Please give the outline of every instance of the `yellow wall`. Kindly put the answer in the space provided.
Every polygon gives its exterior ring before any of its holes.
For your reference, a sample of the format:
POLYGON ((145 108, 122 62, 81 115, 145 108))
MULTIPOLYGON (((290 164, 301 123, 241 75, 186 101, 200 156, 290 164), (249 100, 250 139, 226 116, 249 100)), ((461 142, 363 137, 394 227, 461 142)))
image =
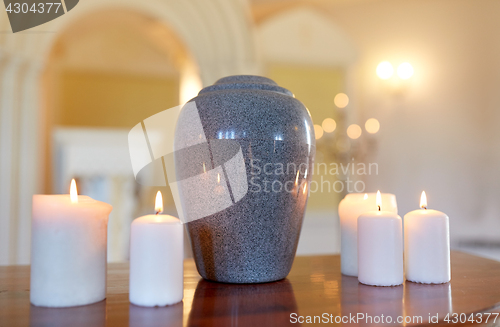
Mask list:
MULTIPOLYGON (((280 85, 290 90, 295 96, 299 100, 309 109, 314 123, 320 125, 324 119, 329 117, 337 120, 336 108, 334 104, 334 98, 337 93, 344 92, 344 72, 340 69, 325 67, 278 64, 269 64, 267 71, 267 76, 275 81, 280 85)), ((325 186, 322 192, 312 190, 308 204, 308 209, 330 209, 335 210, 340 199, 343 194, 336 193, 332 188, 330 192, 326 191, 327 187, 325 186)), ((319 173, 315 173, 312 179, 320 185, 321 178, 331 185, 337 180, 337 176, 325 174, 324 169, 319 173)), ((316 156, 316 163, 322 162, 320 156, 316 156)), ((320 144, 317 144, 317 150, 321 150, 320 144)))
POLYGON ((310 66, 304 66, 280 64, 272 64, 268 66, 267 73, 268 77, 272 79, 282 86, 290 90, 295 96, 299 100, 308 108, 315 124, 320 124, 326 117, 336 118, 336 113, 334 103, 334 98, 336 94, 344 91, 344 72, 340 69, 310 66))
MULTIPOLYGON (((55 100, 53 126, 112 128, 131 128, 146 118, 163 110, 179 105, 179 78, 175 76, 164 76, 160 77, 139 75, 84 71, 67 70, 60 73, 57 83, 58 87, 55 91, 57 95, 55 100)), ((157 190, 161 190, 164 196, 164 202, 167 211, 171 213, 175 211, 172 196, 169 187, 152 187, 142 194, 140 201, 142 207, 152 208, 154 204, 154 196, 157 190)), ((47 178, 47 186, 51 185, 50 179, 52 170, 49 157, 49 162, 46 174, 47 178)), ((52 192, 49 187, 48 193, 52 192)))
POLYGON ((179 104, 179 79, 175 77, 160 77, 116 74, 97 72, 67 71, 61 74, 61 85, 59 110, 55 114, 55 125, 97 127, 117 127, 130 128, 151 115, 179 104))

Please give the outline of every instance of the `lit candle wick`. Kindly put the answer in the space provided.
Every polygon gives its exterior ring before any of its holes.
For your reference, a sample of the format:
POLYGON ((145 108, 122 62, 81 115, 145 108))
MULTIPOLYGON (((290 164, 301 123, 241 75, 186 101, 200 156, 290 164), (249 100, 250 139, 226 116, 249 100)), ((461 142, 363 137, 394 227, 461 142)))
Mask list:
POLYGON ((425 191, 423 191, 421 195, 420 203, 420 207, 425 210, 427 209, 427 199, 425 191))
POLYGON ((78 203, 78 196, 76 184, 75 179, 72 179, 70 187, 70 197, 71 203, 78 203))
POLYGON ((155 207, 156 215, 161 214, 159 213, 163 212, 163 202, 162 195, 160 191, 158 191, 156 195, 155 203, 155 207))
POLYGON ((376 200, 376 204, 378 207, 378 211, 381 211, 381 203, 382 205, 381 194, 379 190, 377 191, 376 200))

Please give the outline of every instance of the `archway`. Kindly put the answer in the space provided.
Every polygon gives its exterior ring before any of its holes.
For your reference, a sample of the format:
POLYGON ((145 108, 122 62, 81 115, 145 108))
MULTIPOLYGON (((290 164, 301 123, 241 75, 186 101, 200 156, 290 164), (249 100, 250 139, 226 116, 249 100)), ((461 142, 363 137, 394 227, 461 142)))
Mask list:
MULTIPOLYGON (((31 194, 44 192, 44 174, 46 170, 44 156, 46 139, 39 136, 46 133, 44 120, 47 113, 45 103, 50 103, 50 99, 44 99, 41 89, 47 77, 42 75, 58 38, 64 31, 81 18, 93 16, 105 11, 123 10, 135 13, 151 19, 157 23, 167 25, 188 50, 197 66, 203 84, 208 84, 220 77, 232 74, 253 74, 260 72, 246 3, 224 0, 212 2, 161 0, 136 1, 132 0, 90 0, 80 3, 71 12, 43 25, 31 29, 29 33, 4 34, 0 35, 0 69, 3 77, 0 88, 1 99, 0 108, 0 264, 29 263, 30 241, 31 194)), ((190 85, 189 80, 195 75, 192 69, 181 82, 190 85)), ((8 29, 8 22, 5 15, 0 17, 0 24, 4 29, 8 29)), ((183 94, 184 99, 189 95, 183 94)))
MULTIPOLYGON (((45 67, 42 95, 45 100, 46 164, 45 179, 46 193, 67 193, 67 186, 72 178, 76 178, 80 193, 111 204, 114 208, 109 217, 108 228, 108 261, 125 261, 128 257, 130 224, 134 218, 150 211, 154 206, 152 202, 157 189, 139 186, 130 173, 131 169, 127 145, 127 136, 129 129, 139 122, 165 109, 176 106, 194 96, 202 88, 196 65, 183 43, 169 27, 153 18, 133 11, 110 9, 84 16, 66 27, 54 42, 45 67)), ((167 212, 176 214, 169 187, 162 187, 167 212)))

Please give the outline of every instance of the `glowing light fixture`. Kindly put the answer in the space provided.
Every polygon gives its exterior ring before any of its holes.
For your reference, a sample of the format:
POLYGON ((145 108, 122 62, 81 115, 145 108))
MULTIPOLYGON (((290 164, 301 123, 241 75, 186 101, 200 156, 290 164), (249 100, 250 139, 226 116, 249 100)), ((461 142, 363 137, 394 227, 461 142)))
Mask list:
POLYGON ((357 139, 361 136, 362 132, 362 131, 360 126, 356 124, 351 124, 347 129, 347 134, 349 138, 353 139, 357 139))
POLYGON ((334 104, 339 108, 344 108, 348 105, 349 101, 349 97, 344 93, 339 93, 335 96, 334 100, 334 104))
POLYGON ((378 120, 374 118, 369 118, 365 123, 365 128, 368 133, 373 134, 377 133, 378 132, 380 128, 380 124, 378 120))
POLYGON ((323 135, 323 128, 319 125, 315 124, 314 127, 315 137, 317 140, 321 138, 323 135))
POLYGON ((414 73, 414 70, 411 64, 407 62, 404 62, 399 65, 397 69, 397 74, 400 78, 404 80, 408 79, 412 77, 414 73))
POLYGON ((336 121, 331 118, 326 118, 322 123, 322 127, 325 133, 330 133, 334 131, 335 131, 336 127, 336 121))
POLYGON ((394 70, 392 64, 387 61, 383 61, 377 66, 376 71, 378 77, 385 80, 391 78, 394 72, 394 70))

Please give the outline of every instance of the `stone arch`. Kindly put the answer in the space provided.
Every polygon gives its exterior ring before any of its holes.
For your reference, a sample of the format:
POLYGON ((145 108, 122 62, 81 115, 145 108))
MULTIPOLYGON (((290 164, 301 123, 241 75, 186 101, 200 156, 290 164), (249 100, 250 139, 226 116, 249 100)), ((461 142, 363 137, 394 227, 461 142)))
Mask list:
MULTIPOLYGON (((40 192, 42 170, 40 166, 42 152, 40 138, 41 127, 38 122, 43 118, 41 100, 39 95, 42 82, 41 77, 51 49, 61 32, 76 20, 106 9, 123 9, 137 12, 170 26, 186 46, 196 63, 202 83, 206 85, 225 75, 238 74, 254 74, 260 71, 247 1, 221 0, 208 1, 200 0, 141 0, 88 0, 81 2, 70 12, 52 21, 24 32, 14 34, 4 33, 0 34, 0 73, 2 77, 0 87, 0 171, 0 264, 29 263, 30 239, 31 195, 40 192)), ((0 13, 0 26, 2 30, 10 30, 6 12, 0 13)))
POLYGON ((45 60, 58 34, 73 22, 95 12, 110 9, 123 9, 141 13, 169 26, 184 43, 198 65, 203 84, 209 84, 220 77, 231 74, 259 72, 259 70, 250 18, 244 2, 227 0, 204 1, 194 0, 189 1, 159 0, 136 1, 132 0, 89 0, 80 3, 70 12, 50 22, 35 28, 39 30, 44 30, 52 32, 39 34, 31 33, 21 34, 19 39, 10 46, 18 50, 31 60, 45 60))
POLYGON ((284 61, 288 63, 327 66, 342 66, 347 67, 355 62, 358 56, 358 51, 353 41, 332 19, 315 7, 303 5, 294 5, 260 18, 257 28, 260 48, 264 60, 273 61, 284 61))

